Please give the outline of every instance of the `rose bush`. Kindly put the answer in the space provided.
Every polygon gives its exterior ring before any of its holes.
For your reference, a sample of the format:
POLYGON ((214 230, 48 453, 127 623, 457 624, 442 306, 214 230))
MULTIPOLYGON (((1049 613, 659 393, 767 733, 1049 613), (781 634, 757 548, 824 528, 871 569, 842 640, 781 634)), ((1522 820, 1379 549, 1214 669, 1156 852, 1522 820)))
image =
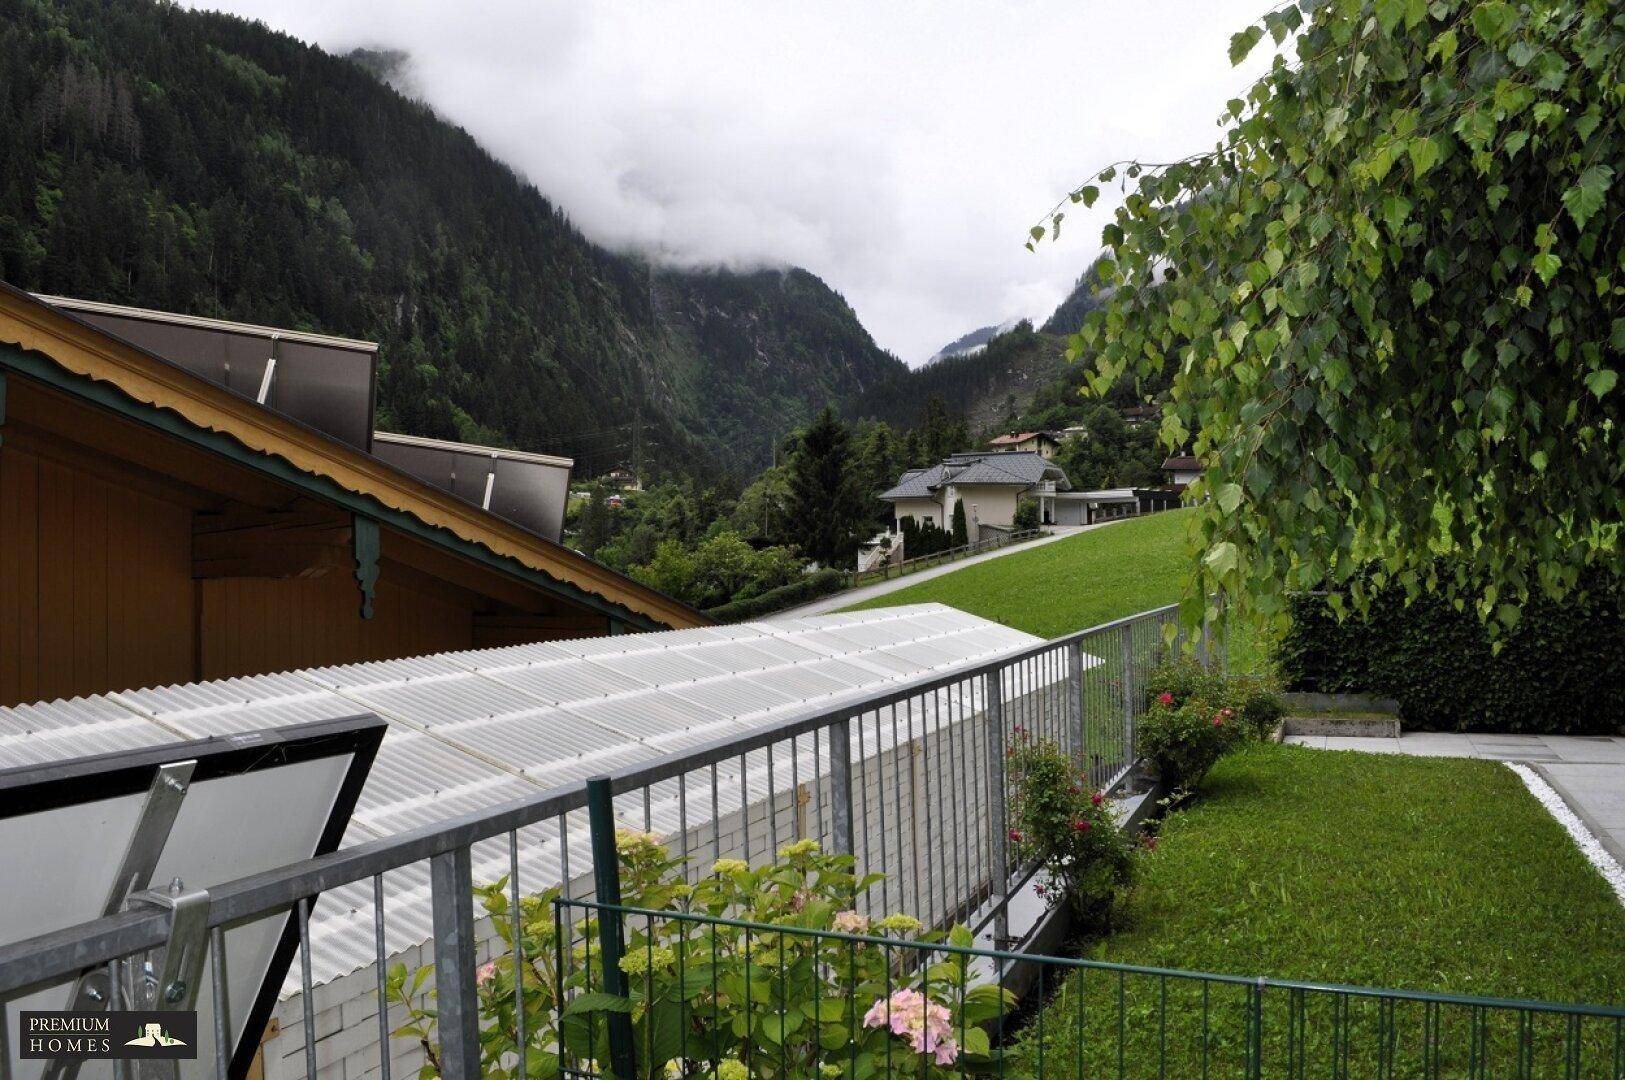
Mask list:
POLYGON ((1255 676, 1230 677, 1207 670, 1193 660, 1182 660, 1155 668, 1147 681, 1147 705, 1136 726, 1136 749, 1152 762, 1161 777, 1175 789, 1189 790, 1195 787, 1224 753, 1248 737, 1261 737, 1276 726, 1283 709, 1272 683, 1255 676))
POLYGON ((1150 700, 1164 705, 1195 699, 1207 701, 1217 709, 1229 707, 1236 714, 1247 733, 1262 736, 1273 730, 1284 712, 1276 680, 1253 674, 1229 675, 1203 668, 1195 659, 1184 658, 1154 667, 1147 680, 1147 695, 1150 700))
POLYGON ((1205 699, 1162 701, 1159 695, 1139 720, 1136 737, 1137 748, 1154 766, 1159 776, 1176 790, 1189 790, 1197 786, 1215 762, 1238 741, 1243 731, 1232 708, 1226 707, 1215 708, 1205 699))
POLYGON ((1067 904, 1076 920, 1085 927, 1101 928, 1108 922, 1117 891, 1132 878, 1131 842, 1112 816, 1110 802, 1088 784, 1087 771, 1080 771, 1064 751, 1048 740, 1039 739, 1017 726, 1009 758, 1009 774, 1012 786, 1012 839, 1019 861, 1038 865, 1038 888, 1048 904, 1067 904))
MULTIPOLYGON (((958 926, 947 934, 923 933, 918 919, 899 913, 873 919, 857 912, 858 900, 882 875, 854 876, 852 857, 826 854, 811 840, 785 846, 774 865, 752 869, 743 860, 723 859, 692 884, 682 879, 682 865, 649 833, 618 833, 624 905, 699 918, 626 917, 623 968, 631 987, 625 998, 605 994, 596 920, 579 921, 570 931, 560 965, 552 893, 522 899, 523 994, 515 994, 509 902, 502 882, 478 892, 508 948, 478 973, 483 1076, 510 1077, 520 1051, 516 1020, 523 1007, 528 1076, 559 1076, 561 1045, 570 1068, 608 1075, 610 1014, 630 1014, 639 1077, 817 1078, 828 1074, 882 1077, 1020 1076, 1020 1061, 991 1044, 985 1025, 1013 1006, 1012 996, 972 975, 967 957, 888 945, 905 941, 971 946, 971 932, 958 926), (706 921, 714 917, 784 928, 784 933, 706 921)), ((409 1020, 396 1033, 420 1039, 429 1055, 423 1077, 436 1077, 434 994, 425 989, 426 969, 410 976, 399 966, 389 974, 390 997, 408 1004, 409 1020)))

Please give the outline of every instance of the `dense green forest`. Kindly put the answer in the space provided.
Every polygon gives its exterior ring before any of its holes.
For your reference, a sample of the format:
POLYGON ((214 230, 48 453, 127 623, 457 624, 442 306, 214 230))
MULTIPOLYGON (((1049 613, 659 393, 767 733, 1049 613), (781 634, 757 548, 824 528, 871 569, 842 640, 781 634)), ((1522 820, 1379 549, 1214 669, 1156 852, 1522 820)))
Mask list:
POLYGON ((571 453, 588 476, 637 455, 654 471, 753 473, 768 463, 769 438, 903 370, 903 364, 877 347, 843 299, 806 271, 689 273, 661 270, 590 244, 546 198, 425 106, 402 97, 362 65, 237 18, 140 0, 0 0, 0 278, 29 289, 366 338, 381 343, 380 422, 401 431, 571 453))
POLYGON ((1036 332, 1030 322, 1023 321, 1014 328, 992 338, 976 351, 942 357, 914 370, 902 372, 880 382, 856 397, 851 406, 852 414, 884 420, 895 425, 908 426, 917 422, 925 402, 934 396, 942 399, 951 411, 963 414, 977 430, 1003 427, 1010 418, 1022 414, 1035 395, 1061 378, 1066 367, 1064 340, 1060 336, 1036 332))

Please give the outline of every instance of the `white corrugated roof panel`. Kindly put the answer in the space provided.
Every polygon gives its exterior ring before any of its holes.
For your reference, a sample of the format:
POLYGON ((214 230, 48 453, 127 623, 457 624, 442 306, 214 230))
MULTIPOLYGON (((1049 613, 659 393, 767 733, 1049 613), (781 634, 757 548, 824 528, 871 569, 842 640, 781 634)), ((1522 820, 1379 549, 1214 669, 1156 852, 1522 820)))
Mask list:
MULTIPOLYGON (((1035 638, 937 604, 847 614, 516 646, 319 668, 0 709, 0 769, 373 711, 390 725, 343 842, 361 843, 493 806, 768 724, 801 711, 886 691, 905 675, 980 660, 1037 642, 1035 638)), ((372 884, 363 882, 330 891, 314 908, 312 972, 320 984, 373 962, 372 884)), ((577 813, 561 838, 558 822, 544 822, 520 834, 521 879, 528 892, 559 883, 567 844, 571 874, 587 869, 584 815, 577 813)), ((711 820, 709 783, 689 776, 683 810, 676 779, 616 800, 625 820, 671 831, 684 814, 691 830, 711 820)), ((425 941, 431 932, 427 867, 413 866, 385 875, 389 954, 425 941)), ((809 736, 792 756, 787 747, 748 754, 743 780, 753 799, 811 777, 817 768, 809 736)), ((970 696, 948 689, 903 718, 901 735, 960 709, 970 696)), ((475 877, 488 881, 508 873, 507 842, 502 838, 475 847, 475 877)), ((740 763, 737 758, 718 765, 718 804, 724 814, 741 803, 740 763)), ((891 745, 890 714, 884 723, 863 723, 866 754, 891 745)), ((1039 680, 1064 674, 1035 669, 1039 680)))

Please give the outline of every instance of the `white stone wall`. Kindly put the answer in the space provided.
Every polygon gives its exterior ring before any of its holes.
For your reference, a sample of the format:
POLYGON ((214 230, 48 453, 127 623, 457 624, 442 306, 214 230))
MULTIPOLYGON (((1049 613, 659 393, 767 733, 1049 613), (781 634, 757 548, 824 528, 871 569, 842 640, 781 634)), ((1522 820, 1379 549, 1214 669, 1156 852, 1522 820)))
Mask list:
MULTIPOLYGON (((946 923, 986 897, 989 880, 988 730, 979 695, 968 687, 962 694, 943 692, 912 710, 913 738, 909 734, 910 711, 899 704, 893 740, 891 709, 868 716, 852 725, 853 832, 859 872, 888 872, 887 883, 873 887, 866 906, 872 916, 902 911, 933 923, 946 923)), ((811 736, 798 739, 800 784, 794 786, 788 743, 775 747, 773 797, 769 800, 766 753, 756 752, 746 761, 750 795, 742 817, 737 758, 730 773, 719 772, 719 845, 712 841, 710 774, 692 774, 687 786, 688 851, 693 873, 704 874, 716 858, 744 858, 748 849, 752 863, 767 861, 776 828, 779 847, 810 835, 832 849, 828 738, 821 739, 821 770, 814 769, 811 736)), ((346 1080, 370 1080, 381 1076, 375 973, 370 966, 314 989, 316 1075, 346 1080)), ((1027 677, 1042 690, 1008 700, 1005 720, 1065 740, 1065 672, 1057 669, 1027 677)), ((299 994, 280 1000, 275 1015, 280 1031, 264 1045, 264 1080, 294 1080, 305 1076, 303 1005, 299 994)), ((655 789, 649 807, 650 824, 675 855, 684 849, 674 780, 655 789)), ((585 819, 571 831, 571 896, 590 896, 592 889, 585 819)), ((414 1078, 423 1061, 421 1048, 411 1039, 390 1040, 391 1077, 414 1078)), ((617 798, 617 819, 627 827, 644 829, 644 800, 637 794, 617 798)), ((476 923, 480 964, 498 953, 500 941, 488 919, 476 923)), ((391 957, 411 971, 432 962, 432 943, 426 942, 391 957)), ((390 1010, 391 1031, 406 1021, 404 1009, 396 1003, 390 1010)), ((555 884, 521 882, 527 893, 555 884)))

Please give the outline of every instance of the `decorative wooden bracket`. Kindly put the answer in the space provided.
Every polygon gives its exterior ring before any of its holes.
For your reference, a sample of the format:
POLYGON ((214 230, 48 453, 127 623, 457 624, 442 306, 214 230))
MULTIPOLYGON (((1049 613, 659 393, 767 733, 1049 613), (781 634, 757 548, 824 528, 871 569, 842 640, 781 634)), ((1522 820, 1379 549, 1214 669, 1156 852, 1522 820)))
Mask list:
POLYGON ((358 514, 353 517, 353 544, 355 563, 355 575, 362 595, 361 614, 363 619, 372 619, 376 587, 379 577, 379 562, 381 547, 378 521, 358 514))

